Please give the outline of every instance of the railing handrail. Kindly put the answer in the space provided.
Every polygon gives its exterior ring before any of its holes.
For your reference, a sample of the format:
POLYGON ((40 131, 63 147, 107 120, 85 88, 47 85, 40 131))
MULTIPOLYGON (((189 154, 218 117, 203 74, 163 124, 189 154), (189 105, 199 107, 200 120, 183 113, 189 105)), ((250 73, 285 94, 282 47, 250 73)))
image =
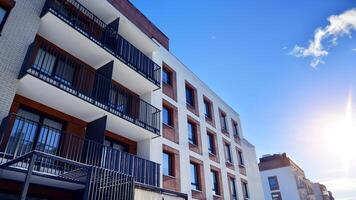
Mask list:
POLYGON ((96 141, 70 133, 18 115, 13 113, 6 117, 2 124, 5 128, 0 136, 4 137, 7 133, 7 138, 0 143, 0 164, 4 161, 10 161, 26 154, 31 151, 35 150, 88 165, 95 166, 134 176, 136 181, 145 184, 159 186, 160 164, 140 157, 136 155, 113 148, 96 141))
MULTIPOLYGON (((137 50, 140 54, 151 62, 152 62, 153 67, 152 72, 153 70, 153 74, 149 74, 141 70, 139 65, 137 66, 133 66, 135 69, 143 73, 150 78, 154 80, 155 81, 150 81, 155 84, 160 86, 161 78, 161 73, 160 75, 161 67, 161 66, 156 63, 148 56, 118 33, 118 32, 119 31, 114 29, 104 22, 98 17, 83 5, 79 2, 75 0, 63 0, 60 2, 60 6, 64 6, 66 3, 71 4, 75 7, 78 6, 77 12, 80 12, 91 19, 92 17, 94 22, 94 23, 99 24, 94 20, 97 20, 104 25, 102 26, 103 30, 103 31, 107 31, 115 36, 117 44, 121 40, 125 41, 128 44, 133 48, 137 50), (89 12, 92 16, 87 15, 89 12), (158 72, 158 74, 154 73, 158 72)), ((54 1, 52 0, 47 0, 46 3, 45 7, 42 14, 44 14, 44 12, 56 9, 54 5, 53 7, 54 1)), ((118 57, 122 58, 118 53, 116 47, 114 50, 109 47, 105 42, 99 41, 104 47, 111 49, 107 52, 112 53, 115 57, 119 58, 118 57), (111 51, 114 51, 114 53, 110 52, 111 51)), ((130 59, 126 60, 125 61, 125 62, 130 63, 130 59)), ((66 17, 60 14, 62 13, 56 13, 64 17, 66 17)), ((54 12, 59 12, 55 10, 54 10, 54 12)), ((106 41, 107 38, 103 40, 106 41)), ((145 66, 149 66, 148 64, 145 66)))
POLYGON ((37 127, 47 127, 51 129, 52 130, 56 130, 62 134, 65 135, 72 135, 70 136, 85 141, 89 141, 89 142, 111 150, 119 151, 124 154, 129 155, 138 159, 155 164, 160 165, 160 164, 153 161, 148 160, 144 158, 142 158, 136 155, 131 153, 118 150, 100 143, 96 141, 85 138, 83 138, 79 136, 68 132, 63 130, 46 125, 27 118, 21 116, 16 113, 11 113, 5 118, 11 118, 11 116, 13 116, 32 123, 35 124, 40 125, 37 127))

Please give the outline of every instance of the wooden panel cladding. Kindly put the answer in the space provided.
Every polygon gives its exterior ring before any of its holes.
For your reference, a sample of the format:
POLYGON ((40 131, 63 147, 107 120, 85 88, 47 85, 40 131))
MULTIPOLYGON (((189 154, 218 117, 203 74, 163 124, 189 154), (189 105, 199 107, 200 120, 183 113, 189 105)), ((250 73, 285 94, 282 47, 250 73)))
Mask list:
POLYGON ((64 126, 64 131, 82 137, 80 138, 84 138, 85 134, 85 131, 87 124, 86 122, 74 117, 57 110, 54 109, 42 104, 34 101, 23 96, 16 94, 13 101, 12 105, 10 109, 10 113, 17 113, 18 109, 21 108, 25 108, 39 113, 50 117, 59 121, 64 122, 65 128, 64 126))
POLYGON ((162 105, 169 110, 172 120, 172 126, 163 123, 163 136, 164 138, 176 143, 179 144, 179 137, 178 118, 178 108, 171 104, 167 101, 163 99, 163 101, 162 105))
POLYGON ((150 38, 154 38, 156 40, 168 50, 169 50, 169 38, 156 27, 153 23, 134 6, 130 1, 126 0, 109 0, 110 3, 127 18, 134 24, 143 32, 150 38))
POLYGON ((165 189, 172 190, 178 192, 180 192, 181 188, 180 187, 180 180, 181 176, 180 171, 180 158, 179 151, 173 148, 163 144, 162 147, 163 152, 168 153, 172 156, 172 166, 173 176, 169 176, 163 175, 163 188, 165 189))
POLYGON ((177 102, 177 82, 176 71, 175 71, 169 66, 165 63, 163 61, 163 70, 169 73, 170 77, 170 84, 163 83, 165 82, 163 80, 162 85, 162 89, 163 93, 172 99, 177 102))
POLYGON ((128 148, 128 152, 135 155, 137 154, 137 142, 121 136, 110 131, 106 131, 105 133, 105 137, 114 141, 118 142, 122 144, 125 144, 128 148))
POLYGON ((13 0, 0 0, 0 6, 6 9, 6 10, 10 10, 15 6, 16 2, 13 0))

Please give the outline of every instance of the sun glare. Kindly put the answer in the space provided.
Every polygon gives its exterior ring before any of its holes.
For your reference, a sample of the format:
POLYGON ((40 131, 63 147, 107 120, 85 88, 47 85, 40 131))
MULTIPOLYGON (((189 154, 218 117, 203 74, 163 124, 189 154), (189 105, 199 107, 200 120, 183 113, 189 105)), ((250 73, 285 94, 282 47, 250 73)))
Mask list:
POLYGON ((326 128, 326 138, 328 143, 328 147, 332 149, 335 154, 341 159, 343 167, 347 169, 350 165, 351 161, 356 158, 355 152, 356 130, 355 123, 353 119, 352 112, 352 98, 350 94, 347 102, 346 109, 344 116, 344 118, 327 125, 326 128))

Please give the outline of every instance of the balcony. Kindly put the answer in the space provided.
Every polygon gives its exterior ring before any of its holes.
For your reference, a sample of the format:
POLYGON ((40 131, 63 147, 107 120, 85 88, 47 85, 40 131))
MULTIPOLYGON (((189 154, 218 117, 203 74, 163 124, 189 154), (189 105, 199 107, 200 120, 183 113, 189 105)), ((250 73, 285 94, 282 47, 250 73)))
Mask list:
POLYGON ((138 94, 143 94, 154 90, 160 87, 161 71, 160 66, 153 62, 150 58, 120 35, 118 33, 118 22, 113 22, 109 24, 105 23, 82 5, 74 0, 47 0, 42 11, 40 28, 38 33, 42 36, 76 57, 95 67, 99 66, 112 60, 116 60, 113 77, 117 81, 133 90, 138 94))
MULTIPOLYGON (((88 139, 83 138, 31 120, 23 117, 13 114, 3 119, 0 130, 0 166, 4 163, 11 162, 34 151, 42 153, 46 158, 37 160, 37 169, 43 172, 56 175, 64 175, 63 170, 67 172, 73 171, 77 168, 71 168, 65 165, 58 165, 58 161, 53 161, 53 157, 48 158, 48 154, 62 160, 85 164, 87 166, 92 166, 103 169, 111 170, 116 172, 134 177, 135 182, 141 184, 157 187, 160 185, 160 165, 154 162, 140 158, 134 155, 114 149, 114 148, 106 146, 88 139)), ((21 162, 16 168, 26 168, 29 164, 21 162)))
POLYGON ((17 93, 28 98, 88 122, 99 118, 104 115, 108 116, 107 129, 113 132, 118 132, 123 136, 133 140, 138 141, 154 137, 160 135, 160 110, 141 99, 135 94, 109 78, 111 71, 104 68, 110 67, 110 63, 96 70, 50 43, 43 38, 37 37, 35 41, 29 48, 19 76, 19 85, 17 93), (103 67, 106 71, 102 71, 103 67))

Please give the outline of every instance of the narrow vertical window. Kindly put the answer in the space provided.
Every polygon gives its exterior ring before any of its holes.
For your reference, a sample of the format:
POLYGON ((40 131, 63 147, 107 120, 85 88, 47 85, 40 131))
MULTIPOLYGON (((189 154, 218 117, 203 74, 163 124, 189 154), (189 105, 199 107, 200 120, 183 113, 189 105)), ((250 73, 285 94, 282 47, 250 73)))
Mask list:
POLYGON ((194 190, 200 190, 199 182, 198 165, 194 163, 190 163, 190 167, 191 179, 191 189, 194 190))
POLYGON ((268 180, 271 192, 273 190, 279 190, 279 186, 277 177, 275 176, 271 177, 268 177, 268 180))
POLYGON ((11 9, 15 6, 15 2, 13 1, 0 1, 0 34, 2 30, 10 13, 11 9))
POLYGON ((211 169, 211 174, 212 190, 214 195, 220 195, 219 187, 218 182, 218 173, 216 171, 212 170, 211 169))
POLYGON ((192 107, 196 106, 194 104, 194 90, 191 88, 186 86, 186 101, 187 105, 191 106, 192 107))
POLYGON ((229 183, 231 195, 232 200, 237 200, 237 193, 236 189, 235 178, 231 178, 233 177, 229 178, 229 183))
POLYGON ((163 67, 162 74, 162 80, 164 84, 168 85, 172 85, 172 73, 166 69, 164 68, 163 67))
POLYGON ((174 176, 173 171, 173 162, 172 155, 170 153, 164 152, 163 153, 163 174, 167 176, 174 176))
POLYGON ((163 106, 163 123, 166 125, 173 127, 172 112, 172 110, 165 106, 163 106))
POLYGON ((243 155, 242 151, 239 150, 238 153, 239 161, 239 165, 244 166, 244 162, 243 155))
POLYGON ((242 181, 242 185, 243 195, 245 199, 248 199, 249 197, 248 183, 244 181, 242 181))
POLYGON ((226 143, 225 144, 225 148, 226 162, 231 163, 232 163, 232 158, 230 144, 226 143))
POLYGON ((188 138, 190 143, 196 145, 197 145, 196 132, 196 125, 189 121, 188 122, 188 138))
POLYGON ((214 139, 214 135, 209 133, 207 134, 208 138, 208 150, 209 154, 216 155, 215 143, 214 139))

